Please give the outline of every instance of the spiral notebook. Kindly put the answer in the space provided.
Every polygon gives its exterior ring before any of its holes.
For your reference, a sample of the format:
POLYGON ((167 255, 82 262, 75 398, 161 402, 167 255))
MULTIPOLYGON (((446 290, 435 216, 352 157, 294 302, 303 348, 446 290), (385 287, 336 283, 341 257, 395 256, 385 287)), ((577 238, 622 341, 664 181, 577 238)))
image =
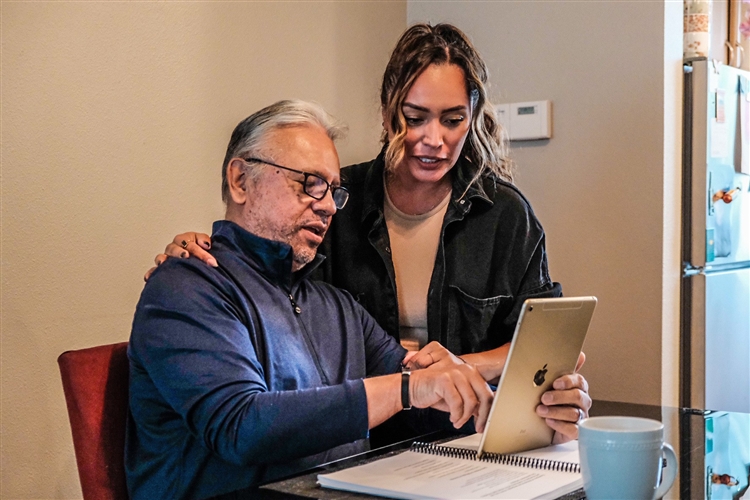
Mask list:
POLYGON ((554 499, 581 488, 582 482, 579 466, 577 441, 510 455, 486 453, 477 459, 476 435, 439 445, 424 443, 414 443, 408 451, 358 466, 327 474, 318 475, 318 482, 323 487, 399 499, 454 499, 481 498, 504 499, 554 499))

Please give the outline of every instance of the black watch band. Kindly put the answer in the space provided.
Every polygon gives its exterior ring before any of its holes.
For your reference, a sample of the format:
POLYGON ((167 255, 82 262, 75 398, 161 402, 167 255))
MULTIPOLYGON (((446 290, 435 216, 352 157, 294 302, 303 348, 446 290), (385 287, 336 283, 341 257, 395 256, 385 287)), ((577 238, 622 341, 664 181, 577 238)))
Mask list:
POLYGON ((410 370, 402 370, 401 387, 401 394, 402 410, 409 410, 412 408, 410 400, 410 394, 409 387, 410 377, 411 373, 410 370))

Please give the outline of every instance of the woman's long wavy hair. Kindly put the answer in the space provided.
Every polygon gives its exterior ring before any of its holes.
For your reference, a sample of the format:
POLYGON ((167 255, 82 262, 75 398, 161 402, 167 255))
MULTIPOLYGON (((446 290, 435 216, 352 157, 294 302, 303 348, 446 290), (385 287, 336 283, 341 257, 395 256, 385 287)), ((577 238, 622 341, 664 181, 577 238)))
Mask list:
POLYGON ((404 158, 404 144, 407 128, 402 106, 411 87, 420 74, 431 64, 453 64, 463 69, 472 110, 470 129, 461 154, 477 168, 472 183, 489 171, 508 182, 513 182, 513 166, 508 157, 507 134, 497 120, 494 107, 487 97, 488 70, 482 58, 463 32, 449 24, 416 24, 405 31, 395 46, 384 74, 381 89, 381 104, 385 122, 389 125, 392 135, 390 141, 385 130, 382 139, 387 146, 385 156, 386 170, 391 171, 404 158))

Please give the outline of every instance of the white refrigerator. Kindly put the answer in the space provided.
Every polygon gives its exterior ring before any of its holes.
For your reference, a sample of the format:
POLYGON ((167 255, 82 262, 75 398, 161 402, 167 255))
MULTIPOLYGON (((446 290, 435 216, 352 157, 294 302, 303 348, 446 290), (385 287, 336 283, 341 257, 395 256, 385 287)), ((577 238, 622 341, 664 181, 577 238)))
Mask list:
POLYGON ((685 62, 682 250, 683 271, 681 293, 681 406, 750 413, 750 73, 714 61, 691 59, 685 62))

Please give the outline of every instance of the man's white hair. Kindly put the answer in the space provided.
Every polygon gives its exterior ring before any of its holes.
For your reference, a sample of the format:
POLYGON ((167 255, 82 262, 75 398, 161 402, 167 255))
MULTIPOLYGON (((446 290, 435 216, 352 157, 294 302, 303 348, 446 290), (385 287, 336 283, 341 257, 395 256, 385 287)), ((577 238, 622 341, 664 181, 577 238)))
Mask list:
MULTIPOLYGON (((268 133, 275 129, 294 126, 309 125, 317 125, 324 129, 331 140, 335 141, 344 135, 346 129, 342 124, 327 112, 317 103, 294 99, 295 100, 282 100, 264 108, 245 119, 237 125, 232 134, 226 153, 222 169, 222 199, 227 203, 229 198, 229 188, 227 178, 227 169, 230 162, 233 158, 245 158, 253 156, 263 143, 268 133)), ((257 169, 248 170, 248 175, 252 176, 257 169)))

